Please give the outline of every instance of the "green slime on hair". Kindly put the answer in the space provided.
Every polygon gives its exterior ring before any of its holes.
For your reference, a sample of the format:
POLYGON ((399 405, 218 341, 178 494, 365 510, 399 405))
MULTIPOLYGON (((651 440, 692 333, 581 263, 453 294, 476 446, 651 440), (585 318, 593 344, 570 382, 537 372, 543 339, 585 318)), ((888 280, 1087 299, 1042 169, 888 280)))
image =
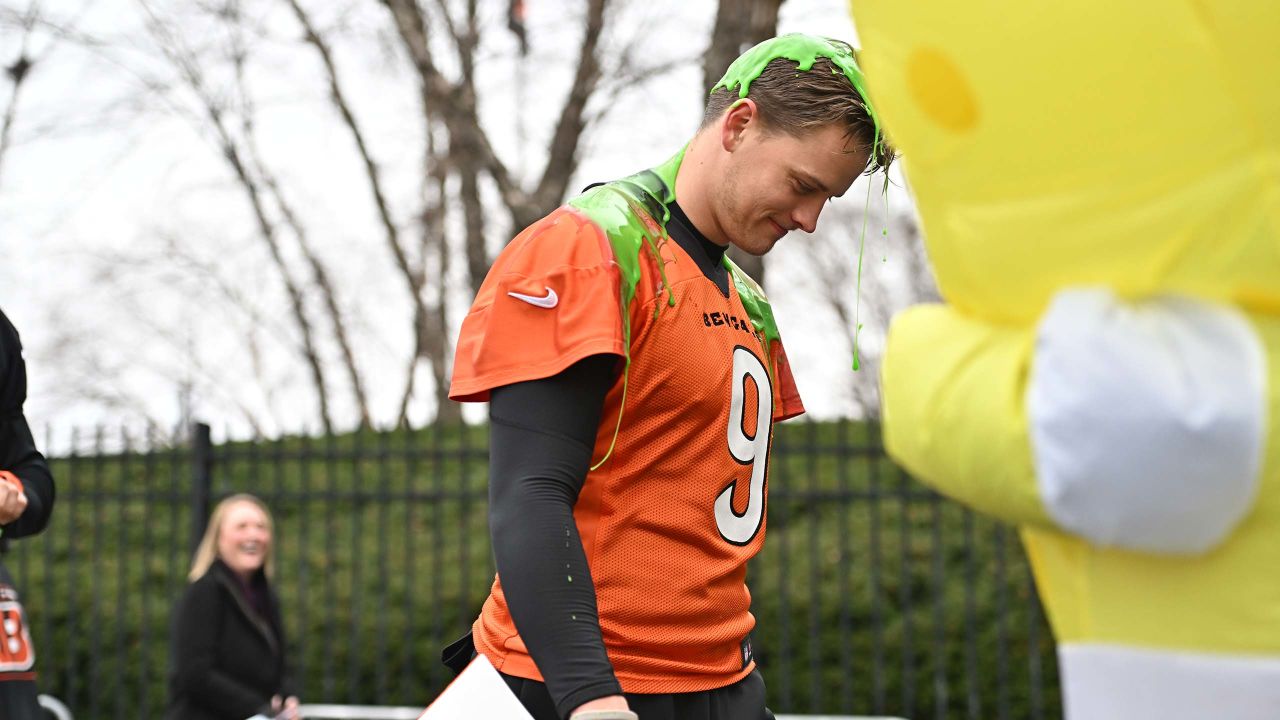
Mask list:
POLYGON ((825 38, 799 33, 791 33, 765 40, 746 51, 731 64, 722 78, 710 89, 709 94, 722 87, 732 92, 737 86, 739 98, 747 98, 751 84, 774 59, 788 59, 797 63, 797 71, 809 72, 818 58, 825 57, 845 76, 858 94, 874 125, 873 157, 878 155, 882 135, 880 121, 866 88, 866 80, 852 52, 846 47, 825 38))

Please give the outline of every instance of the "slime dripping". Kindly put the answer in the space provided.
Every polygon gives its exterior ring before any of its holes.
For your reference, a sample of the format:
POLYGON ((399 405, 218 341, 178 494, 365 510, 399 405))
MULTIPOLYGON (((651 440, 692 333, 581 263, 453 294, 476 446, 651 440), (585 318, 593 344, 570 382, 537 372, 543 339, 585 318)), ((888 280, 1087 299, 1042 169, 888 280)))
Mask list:
POLYGON ((872 158, 881 157, 883 134, 879 117, 867 92, 865 77, 848 46, 825 38, 799 33, 789 33, 766 40, 754 46, 741 55, 730 65, 725 74, 710 90, 709 94, 722 87, 731 92, 737 87, 739 98, 748 98, 750 85, 774 59, 784 58, 797 63, 797 71, 808 72, 819 57, 825 57, 847 78, 861 100, 874 126, 872 158))

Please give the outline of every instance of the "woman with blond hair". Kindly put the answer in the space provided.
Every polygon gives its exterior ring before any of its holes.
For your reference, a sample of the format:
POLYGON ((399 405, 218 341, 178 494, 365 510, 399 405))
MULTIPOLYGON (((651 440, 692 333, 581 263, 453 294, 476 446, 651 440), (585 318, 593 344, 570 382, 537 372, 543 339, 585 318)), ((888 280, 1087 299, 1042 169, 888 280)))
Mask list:
POLYGON ((216 507, 194 557, 188 585, 173 615, 171 639, 170 695, 165 720, 244 720, 255 715, 296 720, 298 702, 287 670, 284 635, 278 600, 268 583, 273 575, 272 517, 264 503, 251 494, 236 494, 221 501, 216 507))

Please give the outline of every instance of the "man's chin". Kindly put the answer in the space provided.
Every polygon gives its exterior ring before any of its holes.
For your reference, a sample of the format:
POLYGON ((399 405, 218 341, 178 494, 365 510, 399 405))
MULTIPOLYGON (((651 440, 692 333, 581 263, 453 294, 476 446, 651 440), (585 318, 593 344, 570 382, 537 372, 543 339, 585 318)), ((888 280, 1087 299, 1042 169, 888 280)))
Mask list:
POLYGON ((778 241, 770 238, 758 238, 745 241, 732 240, 730 245, 747 254, 758 257, 765 255, 771 250, 778 241))

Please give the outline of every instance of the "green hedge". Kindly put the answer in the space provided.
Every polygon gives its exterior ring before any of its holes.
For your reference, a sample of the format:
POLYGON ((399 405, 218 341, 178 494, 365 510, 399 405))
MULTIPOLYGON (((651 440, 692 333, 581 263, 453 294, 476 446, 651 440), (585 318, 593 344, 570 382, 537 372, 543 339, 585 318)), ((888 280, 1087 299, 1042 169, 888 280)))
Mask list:
MULTIPOLYGON (((749 572, 758 624, 754 645, 775 712, 891 714, 914 717, 1056 717, 1060 714, 1052 640, 1038 610, 1015 533, 942 501, 904 477, 881 453, 875 429, 854 423, 790 424, 778 428, 772 465, 768 541, 749 572)), ((217 446, 213 471, 215 496, 245 489, 266 498, 276 516, 277 578, 304 702, 425 705, 448 680, 437 658, 440 647, 466 630, 487 592, 493 573, 486 528, 486 428, 453 427, 217 446)), ((191 549, 192 457, 188 448, 146 452, 101 451, 52 461, 60 492, 52 526, 42 537, 16 542, 7 560, 27 600, 43 690, 61 697, 80 720, 105 717, 158 718, 164 704, 169 611, 185 582, 191 549)))

